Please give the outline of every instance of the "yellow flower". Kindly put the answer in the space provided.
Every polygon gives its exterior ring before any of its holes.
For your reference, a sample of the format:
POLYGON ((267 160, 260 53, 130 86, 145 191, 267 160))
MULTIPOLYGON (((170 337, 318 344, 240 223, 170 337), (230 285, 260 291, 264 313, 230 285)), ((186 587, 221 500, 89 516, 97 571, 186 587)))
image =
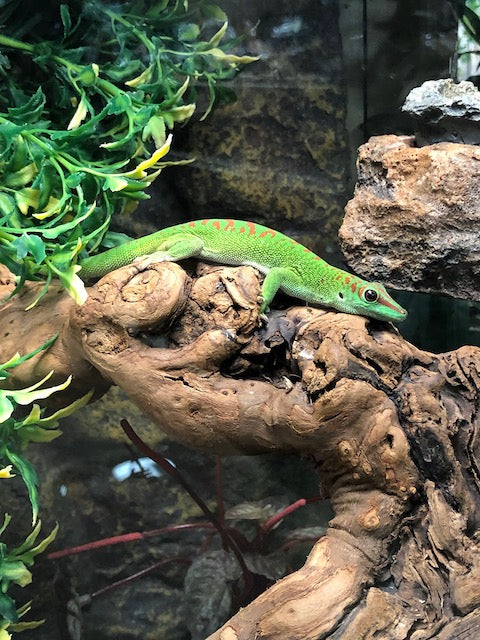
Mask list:
MULTIPOLYGON (((11 473, 12 465, 10 464, 3 468, 0 468, 0 478, 9 478, 16 477, 14 476, 16 475, 11 473)), ((0 636, 0 640, 2 640, 1 635, 0 636)))

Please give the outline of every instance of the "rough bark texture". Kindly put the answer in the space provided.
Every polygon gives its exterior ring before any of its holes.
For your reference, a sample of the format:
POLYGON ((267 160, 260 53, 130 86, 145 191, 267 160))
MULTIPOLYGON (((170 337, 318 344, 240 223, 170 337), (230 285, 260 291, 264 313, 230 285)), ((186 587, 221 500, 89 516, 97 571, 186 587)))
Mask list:
POLYGON ((340 236, 343 251, 350 266, 361 275, 379 280, 397 288, 429 293, 436 293, 469 300, 480 300, 480 207, 480 147, 471 145, 443 143, 417 148, 414 138, 387 135, 372 138, 358 150, 358 180, 354 197, 348 204, 340 236))
MULTIPOLYGON (((303 567, 279 581, 234 616, 210 639, 241 640, 260 638, 299 640, 326 638, 346 640, 379 637, 383 640, 476 638, 480 633, 480 561, 478 529, 480 522, 480 349, 468 346, 440 356, 423 352, 406 342, 393 326, 360 317, 303 307, 271 312, 267 326, 258 325, 259 274, 250 267, 227 268, 199 265, 189 274, 176 264, 161 263, 141 273, 134 264, 111 273, 90 289, 88 300, 81 308, 54 290, 34 314, 22 311, 33 293, 28 289, 1 308, 0 360, 6 360, 19 345, 34 346, 57 330, 60 337, 49 352, 15 369, 12 384, 31 382, 53 367, 59 380, 72 371, 77 382, 63 398, 65 402, 93 387, 101 394, 111 383, 119 385, 164 430, 189 445, 218 453, 278 451, 294 452, 313 461, 335 513, 326 535, 317 542, 303 567), (143 337, 147 332, 158 344, 153 348, 143 337)), ((0 280, 0 295, 12 287, 7 273, 0 280)))

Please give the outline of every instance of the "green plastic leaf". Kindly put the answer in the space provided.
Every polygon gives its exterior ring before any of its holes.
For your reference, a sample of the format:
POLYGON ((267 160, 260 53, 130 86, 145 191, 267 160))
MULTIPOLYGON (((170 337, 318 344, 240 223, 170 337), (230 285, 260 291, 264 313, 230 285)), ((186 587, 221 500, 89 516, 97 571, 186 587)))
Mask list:
MULTIPOLYGON (((45 623, 45 619, 41 619, 43 620, 27 621, 10 624, 8 628, 13 632, 18 633, 27 630, 35 629, 39 627, 45 623)), ((2 640, 1 636, 0 640, 2 640)))
POLYGON ((0 213, 6 216, 10 216, 14 212, 15 208, 15 201, 13 197, 7 194, 0 192, 0 213))
POLYGON ((127 187, 129 183, 128 179, 121 176, 110 175, 104 180, 103 190, 109 190, 114 192, 119 191, 127 187))
POLYGON ((83 93, 80 101, 77 106, 76 110, 67 127, 67 130, 77 129, 81 124, 86 117, 88 113, 89 102, 87 98, 85 93, 83 93))
POLYGON ((195 104, 182 105, 184 106, 175 107, 164 113, 163 116, 168 127, 169 127, 171 130, 176 122, 183 122, 189 119, 193 114, 196 108, 195 104))
POLYGON ((166 138, 166 130, 164 118, 160 116, 153 116, 148 122, 144 128, 142 132, 142 139, 145 143, 151 137, 154 141, 156 148, 160 148, 165 142, 166 138))
POLYGON ((39 236, 32 234, 28 234, 27 238, 28 248, 29 251, 34 258, 38 264, 42 263, 46 256, 46 252, 45 245, 39 236))
POLYGON ((228 22, 226 19, 225 21, 221 27, 208 42, 206 48, 208 49, 212 48, 217 47, 220 42, 223 38, 228 28, 228 22))
POLYGON ((222 49, 218 48, 213 48, 205 52, 213 57, 217 60, 223 63, 230 65, 234 65, 247 64, 253 62, 258 61, 258 57, 249 56, 247 55, 239 56, 225 53, 222 49))
POLYGON ((30 163, 17 171, 8 175, 4 181, 5 186, 12 188, 22 187, 31 183, 34 179, 37 173, 37 169, 35 163, 30 163))
POLYGON ((24 426, 19 430, 18 435, 22 448, 33 442, 38 443, 47 443, 52 441, 62 435, 62 431, 58 429, 48 429, 38 426, 24 426))
POLYGON ((1 527, 0 528, 0 535, 2 535, 7 527, 11 520, 11 516, 9 514, 5 514, 4 519, 4 521, 1 527))
POLYGON ((28 252, 28 247, 27 234, 22 234, 24 235, 18 237, 12 242, 12 246, 16 251, 16 258, 21 260, 27 256, 28 252))
POLYGON ((154 70, 156 65, 152 64, 146 68, 141 74, 135 77, 130 80, 125 82, 126 86, 135 87, 148 83, 152 80, 154 70))
POLYGON ((108 113, 111 115, 115 115, 123 113, 127 111, 131 110, 131 101, 129 97, 126 93, 122 93, 117 95, 110 99, 108 106, 108 113))
POLYGON ((36 262, 40 264, 44 259, 46 255, 45 245, 39 237, 33 234, 24 233, 12 242, 12 246, 16 251, 16 258, 20 260, 24 259, 29 253, 33 256, 36 262))
POLYGON ((20 125, 17 125, 9 121, 7 121, 0 124, 0 157, 4 157, 8 155, 12 147, 16 144, 16 140, 19 135, 24 131, 24 126, 20 125))
POLYGON ((72 265, 68 268, 64 270, 60 270, 54 266, 53 262, 49 262, 48 266, 60 280, 65 289, 78 304, 81 305, 85 302, 88 296, 83 282, 77 274, 81 267, 78 265, 72 265))
POLYGON ((11 550, 11 555, 15 556, 20 557, 28 550, 34 545, 40 533, 41 529, 41 521, 38 521, 30 533, 25 539, 22 544, 15 548, 11 550))
POLYGON ((31 463, 26 459, 20 455, 8 449, 5 449, 5 455, 15 468, 20 474, 27 488, 32 510, 32 521, 33 525, 37 521, 38 513, 38 499, 37 484, 38 480, 37 475, 31 463))
POLYGON ((56 187, 56 182, 57 174, 51 163, 45 161, 32 184, 32 188, 40 190, 37 210, 41 211, 47 207, 50 201, 54 187, 56 187))
POLYGON ((195 41, 200 33, 200 29, 198 25, 194 23, 186 23, 184 24, 180 24, 178 28, 178 37, 180 41, 189 42, 195 41))
POLYGON ((4 422, 10 418, 12 414, 14 409, 14 405, 12 403, 9 399, 7 394, 5 394, 0 390, 0 424, 4 422))
POLYGON ((0 574, 2 581, 9 582, 13 582, 21 587, 25 587, 32 582, 32 575, 23 562, 19 560, 5 560, 0 562, 0 574))
POLYGON ((60 409, 51 415, 46 417, 41 418, 36 422, 43 427, 49 429, 57 426, 59 420, 76 412, 80 408, 86 405, 90 401, 93 394, 93 390, 91 390, 67 406, 60 409))
POLYGON ((18 622, 18 616, 14 600, 9 596, 7 594, 0 591, 0 616, 9 622, 14 623, 18 622))
MULTIPOLYGON (((51 395, 57 388, 53 387, 44 389, 37 389, 53 375, 53 370, 42 379, 36 383, 28 387, 22 389, 8 390, 0 390, 0 397, 3 394, 12 398, 16 403, 23 405, 27 405, 38 399, 43 399, 51 395)), ((69 379, 66 386, 69 384, 69 379)))
POLYGON ((86 172, 79 171, 77 172, 71 173, 66 179, 66 185, 70 188, 75 188, 80 185, 86 176, 86 172))
POLYGON ((96 63, 92 63, 92 64, 84 66, 78 74, 76 79, 84 85, 86 86, 90 86, 95 84, 99 74, 99 67, 96 63))
POLYGON ((475 41, 475 42, 480 43, 480 19, 478 15, 471 9, 467 5, 463 9, 462 21, 466 29, 471 36, 475 41))
POLYGON ((70 33, 71 28, 72 24, 69 10, 68 5, 64 4, 60 4, 60 14, 63 26, 64 34, 64 38, 67 38, 70 33))
POLYGON ((28 122, 36 122, 43 112, 46 100, 45 96, 40 86, 33 96, 22 105, 18 107, 10 107, 8 110, 8 114, 12 121, 23 125, 28 122))
POLYGON ((33 558, 43 552, 51 543, 56 537, 59 529, 59 525, 57 523, 56 525, 49 535, 45 538, 36 546, 29 549, 21 554, 22 559, 29 567, 33 562, 33 558))
MULTIPOLYGON (((77 227, 82 222, 88 218, 95 210, 96 206, 96 202, 94 202, 86 211, 83 215, 73 218, 70 222, 62 224, 57 225, 51 229, 46 229, 42 230, 42 234, 45 238, 50 239, 56 239, 60 235, 77 227)), ((74 258, 75 252, 74 250, 70 255, 70 259, 74 258)))

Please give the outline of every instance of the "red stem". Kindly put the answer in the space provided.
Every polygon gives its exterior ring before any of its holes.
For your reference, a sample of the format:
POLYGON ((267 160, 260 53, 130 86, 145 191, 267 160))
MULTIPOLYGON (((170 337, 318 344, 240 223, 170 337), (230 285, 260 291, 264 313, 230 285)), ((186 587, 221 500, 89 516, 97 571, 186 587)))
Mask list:
POLYGON ((223 525, 210 510, 203 500, 187 482, 173 464, 156 451, 152 449, 139 437, 126 419, 122 419, 120 423, 127 436, 135 446, 147 456, 159 465, 163 470, 177 481, 198 505, 208 519, 218 531, 225 549, 231 549, 240 564, 245 581, 248 582, 250 577, 250 573, 246 565, 241 551, 235 539, 231 536, 223 525))
POLYGON ((299 508, 311 503, 320 501, 324 498, 318 496, 306 499, 304 498, 300 499, 289 505, 269 518, 260 528, 253 542, 256 549, 262 545, 264 539, 269 531, 280 521, 299 508))
POLYGON ((306 499, 302 498, 291 504, 285 508, 275 514, 265 521, 261 528, 261 532, 264 534, 274 527, 278 522, 285 518, 285 517, 299 508, 304 506, 308 503, 306 499))
POLYGON ((117 544, 141 540, 167 533, 191 529, 204 528, 210 529, 214 528, 212 523, 208 522, 200 522, 198 523, 190 523, 170 526, 159 529, 142 532, 133 532, 116 536, 101 539, 80 545, 51 552, 46 557, 51 560, 58 559, 67 556, 74 555, 100 548, 117 544))
POLYGON ((83 599, 88 603, 95 598, 117 588, 119 588, 131 582, 144 576, 165 564, 172 562, 182 562, 187 564, 191 563, 183 557, 176 557, 164 559, 138 572, 127 577, 112 583, 102 588, 91 594, 86 598, 83 599))

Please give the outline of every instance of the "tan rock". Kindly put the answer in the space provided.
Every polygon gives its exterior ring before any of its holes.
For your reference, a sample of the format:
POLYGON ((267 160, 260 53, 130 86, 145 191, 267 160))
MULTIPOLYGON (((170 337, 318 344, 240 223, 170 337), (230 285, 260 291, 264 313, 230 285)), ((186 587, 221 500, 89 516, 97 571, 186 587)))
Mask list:
POLYGON ((415 138, 387 135, 372 138, 358 150, 358 180, 354 197, 347 205, 344 221, 340 231, 341 244, 349 266, 362 276, 382 281, 395 288, 430 293, 437 293, 470 300, 480 300, 480 148, 476 146, 451 143, 440 143, 420 148, 415 147, 415 138))

